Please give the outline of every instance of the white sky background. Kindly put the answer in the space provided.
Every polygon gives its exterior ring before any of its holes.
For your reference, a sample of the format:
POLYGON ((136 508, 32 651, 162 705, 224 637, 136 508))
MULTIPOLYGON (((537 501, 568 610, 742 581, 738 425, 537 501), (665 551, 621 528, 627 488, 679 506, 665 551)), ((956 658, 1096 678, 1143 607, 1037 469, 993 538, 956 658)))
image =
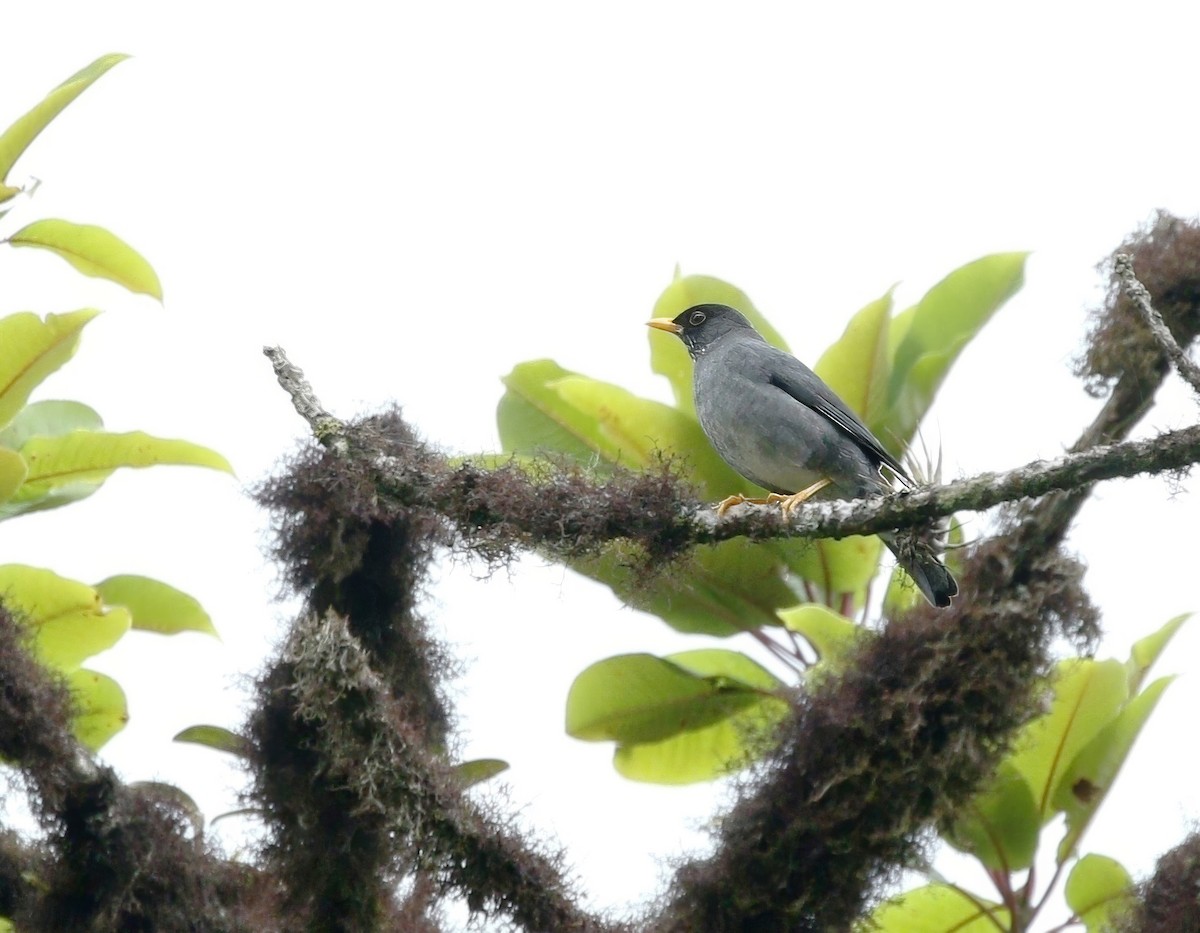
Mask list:
MULTIPOLYGON (((517 362, 542 356, 666 401, 668 387, 648 371, 646 317, 674 268, 717 275, 742 286, 810 364, 841 331, 849 314, 899 281, 902 307, 953 268, 990 251, 1034 249, 1026 287, 961 358, 925 428, 954 477, 1058 454, 1098 409, 1067 371, 1080 346, 1084 310, 1100 297, 1094 265, 1158 206, 1186 216, 1199 212, 1194 62, 1200 15, 1189 4, 1095 5, 1075 16, 1034 5, 846 5, 801 12, 799 5, 615 4, 231 4, 106 3, 5 3, 6 51, 0 62, 0 124, 5 125, 66 77, 104 52, 134 53, 73 104, 19 162, 14 179, 42 178, 36 197, 4 221, 3 233, 44 215, 106 225, 148 256, 164 281, 166 307, 75 274, 55 257, 27 250, 0 250, 1 311, 105 307, 74 360, 39 396, 77 398, 98 408, 110 428, 185 437, 223 451, 245 483, 261 479, 304 433, 259 348, 281 343, 332 411, 345 417, 397 399, 424 435, 456 452, 494 450, 499 378, 517 362)), ((466 755, 506 757, 512 806, 564 843, 597 905, 633 902, 657 892, 665 858, 697 842, 720 790, 631 785, 609 768, 610 748, 578 744, 562 735, 562 703, 572 677, 590 662, 615 653, 701 647, 653 618, 621 608, 605 589, 533 560, 481 583, 467 566, 440 570, 427 612, 470 663, 458 686, 466 755)), ((274 572, 263 554, 265 518, 229 478, 193 469, 126 472, 80 506, 3 524, 0 560, 33 563, 91 582, 120 571, 153 575, 195 594, 211 612, 224 640, 133 634, 93 665, 115 675, 128 692, 133 722, 104 752, 126 778, 178 782, 210 816, 235 807, 239 775, 214 753, 169 742, 176 730, 200 721, 238 726, 247 682, 292 609, 273 602, 274 572)), ((1125 656, 1131 642, 1177 613, 1197 608, 1194 481, 1137 480, 1101 486, 1072 536, 1106 620, 1105 656, 1125 656)), ((1196 632, 1184 631, 1158 670, 1187 673, 1168 693, 1086 843, 1143 875, 1200 812, 1189 752, 1199 694, 1196 632)), ((1174 379, 1142 433, 1195 422, 1196 405, 1174 379)))

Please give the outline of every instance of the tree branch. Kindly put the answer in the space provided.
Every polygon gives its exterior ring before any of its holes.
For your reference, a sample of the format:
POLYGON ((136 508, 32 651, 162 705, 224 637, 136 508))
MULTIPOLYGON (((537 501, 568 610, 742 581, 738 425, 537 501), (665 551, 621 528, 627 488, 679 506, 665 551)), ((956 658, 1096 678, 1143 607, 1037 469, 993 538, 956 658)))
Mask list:
POLYGON ((1182 377, 1196 393, 1200 395, 1200 367, 1192 360, 1178 343, 1160 314, 1153 306, 1149 290, 1136 278, 1131 257, 1125 253, 1117 253, 1114 257, 1114 272, 1120 280, 1126 295, 1138 310, 1156 340, 1182 377))
POLYGON ((1183 470, 1200 461, 1200 425, 1142 440, 1095 447, 1047 461, 1038 460, 1005 472, 987 472, 939 486, 928 486, 870 499, 807 503, 794 512, 792 520, 785 524, 773 507, 742 504, 718 519, 713 511, 696 513, 697 524, 708 530, 708 536, 698 535, 698 543, 714 542, 744 534, 753 538, 775 537, 784 531, 805 536, 838 538, 918 525, 960 511, 982 511, 1005 502, 1042 496, 1053 491, 1078 489, 1102 480, 1183 470))
MULTIPOLYGON (((533 477, 515 465, 491 466, 469 462, 453 465, 426 452, 424 456, 394 455, 375 438, 367 439, 381 481, 379 493, 402 506, 420 505, 446 516, 462 531, 502 529, 526 536, 528 544, 561 549, 565 540, 587 547, 622 538, 646 542, 651 535, 669 536, 672 550, 742 537, 759 540, 798 536, 836 538, 918 526, 963 510, 980 512, 1006 502, 1041 497, 1057 491, 1083 490, 1102 480, 1185 470, 1200 460, 1200 424, 1147 439, 1087 447, 1051 460, 1038 460, 1004 472, 988 472, 946 484, 901 491, 885 497, 805 503, 786 522, 778 508, 747 503, 732 508, 723 516, 693 500, 677 477, 673 489, 660 482, 663 510, 648 514, 655 504, 646 499, 642 513, 628 508, 632 474, 617 472, 610 479, 594 480, 573 476, 570 490, 561 487, 561 474, 533 477), (602 525, 589 540, 581 540, 583 515, 596 509, 606 511, 602 525), (528 509, 514 508, 521 493, 532 506, 528 509), (506 480, 502 488, 492 480, 502 471, 506 480), (593 494, 586 504, 580 497, 593 494)), ((305 420, 324 436, 354 445, 356 429, 321 409, 301 371, 289 362, 280 348, 270 354, 278 372, 289 373, 289 381, 280 380, 305 420)))

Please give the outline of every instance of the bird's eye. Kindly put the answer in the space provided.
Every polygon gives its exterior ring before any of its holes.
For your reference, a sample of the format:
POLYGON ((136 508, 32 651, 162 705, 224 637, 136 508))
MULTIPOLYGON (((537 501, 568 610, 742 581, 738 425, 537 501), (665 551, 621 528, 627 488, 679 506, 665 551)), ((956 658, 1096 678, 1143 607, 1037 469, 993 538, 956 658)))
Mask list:
POLYGON ((696 310, 689 317, 689 324, 692 326, 698 326, 706 320, 706 315, 704 312, 696 310))

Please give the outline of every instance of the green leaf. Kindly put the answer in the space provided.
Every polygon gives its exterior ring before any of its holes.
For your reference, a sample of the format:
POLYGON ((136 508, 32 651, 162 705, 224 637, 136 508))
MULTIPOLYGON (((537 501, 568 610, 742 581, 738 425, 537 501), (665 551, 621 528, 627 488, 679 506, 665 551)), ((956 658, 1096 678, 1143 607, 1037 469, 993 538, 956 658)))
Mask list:
POLYGON ((0 446, 0 505, 12 497, 24 482, 27 475, 27 467, 23 458, 16 451, 0 446))
MULTIPOLYGON (((695 304, 716 303, 731 306, 745 315, 769 343, 782 349, 788 349, 782 337, 756 309, 746 294, 732 284, 711 276, 697 275, 682 276, 677 266, 672 282, 661 294, 655 303, 652 316, 672 319, 695 304)), ((695 415, 692 388, 692 365, 684 346, 678 338, 666 333, 649 330, 648 335, 652 371, 666 377, 670 383, 679 409, 691 415, 695 415)))
POLYGON ((118 468, 163 465, 192 465, 233 472, 225 458, 210 449, 187 441, 157 438, 138 431, 119 434, 78 430, 58 437, 32 437, 22 446, 20 452, 30 469, 25 482, 8 502, 0 506, 0 519, 35 510, 58 507, 89 496, 118 468))
POLYGON ((674 408, 639 397, 618 386, 573 373, 546 359, 519 364, 504 380, 507 390, 498 407, 498 429, 505 452, 525 453, 546 451, 562 453, 602 473, 609 463, 639 469, 658 462, 663 453, 673 451, 686 456, 695 481, 704 488, 704 494, 717 499, 749 485, 728 467, 712 448, 696 420, 674 408))
POLYGON ((679 664, 647 654, 629 654, 608 658, 591 665, 577 676, 569 691, 566 707, 566 732, 576 738, 589 741, 611 740, 626 744, 654 742, 717 722, 757 702, 761 692, 729 678, 698 676, 679 664))
POLYGON ((865 633, 851 619, 822 605, 814 603, 806 603, 779 612, 779 617, 787 629, 803 636, 810 644, 823 662, 839 668, 865 633))
POLYGON ((1024 870, 1032 864, 1037 848, 1041 826, 1040 812, 1032 790, 1022 774, 1008 762, 1002 762, 988 787, 974 798, 955 820, 945 837, 955 848, 973 855, 987 868, 1008 873, 1024 870))
POLYGON ((888 444, 894 439, 902 446, 910 441, 949 369, 967 343, 974 338, 991 317, 1022 286, 1026 253, 992 254, 965 265, 951 273, 927 292, 918 304, 893 318, 890 338, 891 374, 888 392, 888 414, 885 420, 888 444))
POLYGON ((714 779, 748 763, 760 748, 764 736, 769 735, 787 713, 788 703, 770 694, 782 688, 782 682, 755 661, 740 653, 721 649, 700 649, 671 655, 664 659, 699 676, 709 678, 715 685, 756 688, 767 692, 732 715, 703 727, 689 730, 657 741, 618 745, 614 753, 614 766, 619 773, 632 780, 671 785, 679 785, 714 779))
POLYGON ((82 328, 100 312, 92 309, 83 309, 61 315, 47 314, 44 320, 29 311, 0 318, 0 427, 8 425, 26 403, 31 392, 48 376, 70 359, 78 345, 82 328))
MULTIPOLYGON (((0 181, 7 182, 9 173, 16 162, 35 138, 59 113, 102 75, 115 65, 129 57, 121 54, 110 54, 101 57, 69 78, 53 90, 38 104, 15 122, 0 135, 0 181)), ((19 190, 5 185, 0 190, 0 201, 6 200, 19 190)))
POLYGON ((67 681, 74 698, 77 712, 73 722, 73 730, 77 739, 92 752, 97 751, 124 727, 129 718, 125 694, 118 683, 106 675, 86 669, 78 669, 67 674, 67 681))
MULTIPOLYGON (((789 546, 775 542, 754 543, 744 539, 735 539, 716 545, 695 548, 687 560, 678 562, 650 586, 634 567, 635 558, 622 543, 613 544, 599 556, 571 560, 571 568, 609 586, 617 597, 630 606, 657 615, 677 631, 726 637, 765 626, 778 626, 777 610, 796 604, 796 596, 783 576, 783 556, 789 546)), ((792 547, 811 546, 804 542, 792 547)))
POLYGON ((888 335, 893 304, 892 297, 894 288, 865 306, 852 317, 841 338, 829 347, 814 366, 814 370, 852 410, 856 412, 879 438, 896 453, 892 438, 887 437, 882 420, 887 412, 890 367, 888 335))
POLYGON ((194 631, 219 637, 210 617, 195 598, 161 581, 138 575, 122 575, 110 577, 95 586, 107 605, 125 607, 132 614, 132 627, 137 630, 168 634, 175 634, 185 631, 194 631))
POLYGON ((0 445, 17 451, 26 441, 35 436, 60 436, 78 429, 92 431, 102 430, 103 424, 97 412, 81 402, 59 400, 46 400, 28 404, 21 408, 9 424, 0 433, 0 445))
POLYGON ((1081 858, 1073 867, 1066 881, 1064 893, 1068 906, 1083 922, 1090 933, 1098 933, 1109 928, 1109 921, 1128 909, 1132 903, 1132 878, 1123 866, 1112 858, 1095 854, 1088 854, 1081 858))
POLYGON ((666 660, 700 677, 711 678, 720 685, 743 686, 773 692, 785 686, 776 676, 752 658, 739 652, 720 648, 706 648, 676 653, 666 656, 666 660))
POLYGON ((228 729, 212 725, 197 725, 183 729, 172 738, 174 742, 197 744, 230 754, 247 760, 252 750, 252 743, 244 737, 228 729))
POLYGON ((817 596, 834 605, 841 605, 843 596, 849 594, 852 598, 852 608, 861 606, 865 599, 867 587, 875 577, 884 545, 877 536, 852 536, 838 540, 824 539, 797 542, 795 549, 788 554, 787 564, 792 573, 813 585, 817 596))
POLYGON ((510 767, 508 763, 499 759, 486 758, 467 761, 458 764, 453 768, 464 789, 480 784, 505 771, 510 767))
POLYGON ((506 389, 497 407, 497 422, 502 448, 505 453, 532 454, 549 451, 563 454, 580 463, 587 464, 595 460, 596 449, 588 442, 599 437, 599 430, 594 417, 589 417, 564 404, 556 389, 560 379, 579 375, 563 368, 551 360, 535 360, 518 364, 502 381, 506 389))
POLYGON ((1072 855, 1090 822, 1111 789, 1134 743, 1173 677, 1165 677, 1157 680, 1128 702, 1122 710, 1082 748, 1070 763, 1057 787, 1053 801, 1055 809, 1064 812, 1066 817, 1066 832, 1059 846, 1057 857, 1060 865, 1072 855))
POLYGON ((787 704, 780 699, 764 696, 730 716, 705 727, 695 729, 655 742, 618 745, 614 752, 613 766, 623 777, 642 782, 676 786, 712 780, 749 764, 761 749, 763 736, 769 736, 787 714, 787 704))
POLYGON ((130 629, 129 612, 119 608, 109 609, 103 606, 99 592, 85 584, 62 577, 50 570, 16 564, 0 565, 0 593, 6 606, 16 613, 32 632, 34 653, 44 664, 65 671, 75 670, 87 658, 111 647, 130 629))
POLYGON ((1053 805, 1059 785, 1075 757, 1114 717, 1127 699, 1126 667, 1117 660, 1101 661, 1070 659, 1059 663, 1054 684, 1054 698, 1049 712, 1030 723, 1017 740, 1016 751, 1009 760, 1023 774, 1033 791, 1043 824, 1054 815, 1053 805))
POLYGON ((590 435, 581 439, 612 464, 635 469, 657 465, 665 453, 674 452, 686 457, 690 479, 700 487, 702 495, 713 498, 723 498, 734 491, 751 485, 735 473, 714 450, 695 419, 674 408, 639 397, 618 386, 581 376, 567 376, 555 381, 554 389, 561 403, 588 420, 592 427, 590 435))
POLYGON ((856 933, 959 933, 993 933, 1010 929, 1010 914, 1000 905, 946 884, 931 884, 907 892, 881 905, 865 920, 855 926, 856 933))
POLYGON ((1129 689, 1131 694, 1137 693, 1146 675, 1166 646, 1180 628, 1190 617, 1191 613, 1185 613, 1171 619, 1155 632, 1136 642, 1132 647, 1127 666, 1129 674, 1129 689))
POLYGON ((121 285, 132 292, 150 295, 161 302, 163 297, 160 281, 148 261, 124 241, 106 229, 92 225, 82 225, 59 219, 43 219, 29 224, 7 238, 13 246, 34 247, 51 251, 65 260, 84 275, 106 279, 121 285))

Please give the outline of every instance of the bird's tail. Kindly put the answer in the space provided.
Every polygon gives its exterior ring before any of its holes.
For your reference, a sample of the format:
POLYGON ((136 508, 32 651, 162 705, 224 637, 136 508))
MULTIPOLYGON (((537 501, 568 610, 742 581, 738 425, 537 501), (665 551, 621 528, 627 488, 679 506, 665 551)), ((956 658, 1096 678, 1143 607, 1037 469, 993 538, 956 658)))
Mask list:
POLYGON ((881 534, 881 538, 896 557, 899 564, 913 580, 927 600, 936 607, 943 608, 950 606, 951 598, 958 594, 958 584, 929 543, 914 535, 881 534))

